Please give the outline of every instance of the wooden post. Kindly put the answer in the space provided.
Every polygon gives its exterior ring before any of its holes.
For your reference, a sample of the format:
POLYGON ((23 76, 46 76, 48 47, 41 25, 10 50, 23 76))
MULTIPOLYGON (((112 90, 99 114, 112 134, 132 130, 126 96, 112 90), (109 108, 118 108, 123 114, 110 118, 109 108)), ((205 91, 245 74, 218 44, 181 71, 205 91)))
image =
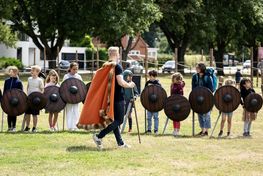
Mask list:
POLYGON ((75 59, 78 64, 78 51, 76 49, 75 59))
POLYGON ((214 66, 213 65, 213 48, 211 48, 210 51, 210 67, 214 66))
POLYGON ((178 72, 178 48, 175 48, 174 54, 175 66, 175 72, 178 72))
POLYGON ((253 51, 253 47, 251 47, 250 49, 250 53, 251 65, 250 70, 251 74, 250 72, 250 77, 252 84, 252 88, 253 86, 253 81, 254 83, 253 78, 253 55, 254 55, 253 51))
POLYGON ((91 78, 93 78, 94 68, 94 49, 92 47, 92 59, 91 57, 92 63, 91 62, 92 65, 92 74, 91 78))
POLYGON ((203 58, 204 52, 203 54, 203 49, 201 49, 201 60, 203 63, 203 58))
POLYGON ((44 48, 44 74, 46 74, 46 48, 44 48))
POLYGON ((97 71, 99 68, 99 49, 97 44, 96 58, 97 71))
POLYGON ((34 48, 34 65, 36 65, 36 48, 34 48))
POLYGON ((60 70, 59 57, 59 47, 57 47, 57 57, 58 71, 58 75, 60 75, 60 70))
POLYGON ((148 79, 147 80, 148 72, 148 49, 146 45, 145 48, 145 56, 144 60, 145 68, 145 83, 146 83, 148 79))

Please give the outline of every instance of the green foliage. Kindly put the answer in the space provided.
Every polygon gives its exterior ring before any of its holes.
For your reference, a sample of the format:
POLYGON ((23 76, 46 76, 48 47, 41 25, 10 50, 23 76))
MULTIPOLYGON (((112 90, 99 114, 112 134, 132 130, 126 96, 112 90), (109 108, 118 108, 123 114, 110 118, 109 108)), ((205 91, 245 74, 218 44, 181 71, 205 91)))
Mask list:
POLYGON ((83 39, 82 37, 81 40, 76 40, 78 41, 74 40, 71 40, 70 42, 70 46, 80 47, 93 48, 94 48, 93 44, 92 43, 92 39, 90 35, 85 35, 83 39))
POLYGON ((17 39, 16 33, 11 30, 9 26, 2 23, 0 19, 0 43, 2 43, 9 47, 15 47, 15 46, 17 39))
MULTIPOLYGON (((86 50, 86 56, 87 60, 92 60, 92 56, 94 53, 94 60, 98 59, 97 58, 97 51, 96 49, 88 48, 86 50)), ((99 60, 106 60, 104 61, 108 60, 108 56, 107 49, 105 48, 99 48, 99 60)))
POLYGON ((19 70, 23 69, 23 65, 21 61, 15 58, 9 58, 3 57, 1 58, 0 59, 0 68, 7 68, 9 66, 15 66, 19 68, 17 69, 21 69, 19 70))
POLYGON ((185 55, 184 60, 185 60, 184 63, 185 65, 191 67, 195 67, 197 63, 203 61, 201 62, 206 62, 207 58, 206 60, 206 56, 203 56, 203 59, 201 55, 185 55))

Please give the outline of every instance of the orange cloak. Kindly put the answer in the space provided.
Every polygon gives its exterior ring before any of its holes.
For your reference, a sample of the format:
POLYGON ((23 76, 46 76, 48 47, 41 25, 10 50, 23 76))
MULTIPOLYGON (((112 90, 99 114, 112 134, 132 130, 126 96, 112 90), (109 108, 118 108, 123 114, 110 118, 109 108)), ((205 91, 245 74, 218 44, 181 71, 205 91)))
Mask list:
POLYGON ((103 67, 98 70, 92 80, 88 93, 85 100, 77 127, 88 130, 91 129, 105 128, 108 125, 114 120, 114 104, 115 82, 115 69, 116 63, 108 62, 103 65, 103 67))

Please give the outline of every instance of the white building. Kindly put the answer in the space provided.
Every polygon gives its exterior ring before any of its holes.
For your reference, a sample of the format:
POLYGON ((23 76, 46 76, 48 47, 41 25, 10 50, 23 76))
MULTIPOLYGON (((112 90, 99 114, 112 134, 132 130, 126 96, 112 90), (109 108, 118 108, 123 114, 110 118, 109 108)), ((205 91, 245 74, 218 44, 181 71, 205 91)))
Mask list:
MULTIPOLYGON (((16 46, 15 48, 11 48, 6 46, 5 45, 0 43, 0 57, 7 57, 16 58, 22 61, 22 64, 26 67, 34 65, 38 65, 44 68, 44 53, 41 52, 33 42, 31 38, 24 34, 20 34, 19 37, 19 41, 17 41, 16 46)), ((78 54, 78 57, 80 68, 85 68, 86 54, 85 52, 86 48, 84 47, 71 47, 63 46, 59 54, 59 61, 64 60, 73 60, 76 58, 76 54, 78 54)), ((46 61, 46 65, 45 66, 48 67, 48 61, 46 61)))

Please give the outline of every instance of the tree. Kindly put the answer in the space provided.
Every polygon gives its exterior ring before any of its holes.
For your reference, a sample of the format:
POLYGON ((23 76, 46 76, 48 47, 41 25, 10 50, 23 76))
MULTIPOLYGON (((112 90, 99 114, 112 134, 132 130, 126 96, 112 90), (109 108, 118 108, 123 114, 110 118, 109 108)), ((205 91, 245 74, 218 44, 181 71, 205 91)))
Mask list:
POLYGON ((7 24, 5 19, 9 18, 11 14, 11 6, 12 4, 7 0, 0 0, 0 34, 0 42, 5 44, 6 46, 10 47, 14 47, 17 39, 16 33, 15 32, 11 30, 10 26, 7 24))
MULTIPOLYGON (((263 14, 263 2, 260 0, 250 0, 252 1, 247 1, 243 4, 242 9, 242 23, 244 24, 245 28, 243 36, 238 38, 238 43, 243 46, 248 47, 248 48, 253 47, 253 54, 254 52, 253 59, 254 63, 253 67, 257 68, 257 57, 258 47, 263 44, 263 18, 262 20, 263 14)), ((254 70, 254 76, 257 72, 257 69, 254 70)))
POLYGON ((61 49, 64 43, 64 39, 70 39, 79 38, 85 34, 89 27, 91 27, 92 12, 92 6, 99 2, 98 1, 64 0, 47 0, 43 1, 35 0, 13 0, 12 17, 11 15, 10 20, 14 23, 13 28, 24 33, 31 37, 36 46, 43 52, 45 47, 47 56, 47 60, 49 60, 49 68, 55 68, 56 66, 57 48, 61 49))
POLYGON ((92 34, 93 36, 97 36, 103 41, 109 45, 114 45, 122 47, 122 59, 126 60, 129 52, 132 48, 132 43, 134 39, 137 35, 146 31, 153 22, 161 18, 161 14, 157 5, 156 6, 152 0, 131 0, 133 1, 127 0, 111 0, 104 2, 103 6, 98 7, 97 11, 98 10, 103 12, 96 21, 99 21, 95 25, 95 29, 92 34), (123 46, 121 42, 122 37, 129 34, 129 38, 127 46, 123 46))
MULTIPOLYGON (((159 0, 155 2, 158 4, 163 15, 163 18, 157 23, 166 36, 167 40, 172 51, 176 48, 178 49, 178 54, 177 56, 179 63, 184 64, 184 56, 187 48, 189 44, 201 27, 202 23, 204 16, 202 12, 202 0, 192 0, 188 1, 182 0, 159 0)), ((178 65, 179 70, 183 70, 183 67, 180 65, 178 65)))

